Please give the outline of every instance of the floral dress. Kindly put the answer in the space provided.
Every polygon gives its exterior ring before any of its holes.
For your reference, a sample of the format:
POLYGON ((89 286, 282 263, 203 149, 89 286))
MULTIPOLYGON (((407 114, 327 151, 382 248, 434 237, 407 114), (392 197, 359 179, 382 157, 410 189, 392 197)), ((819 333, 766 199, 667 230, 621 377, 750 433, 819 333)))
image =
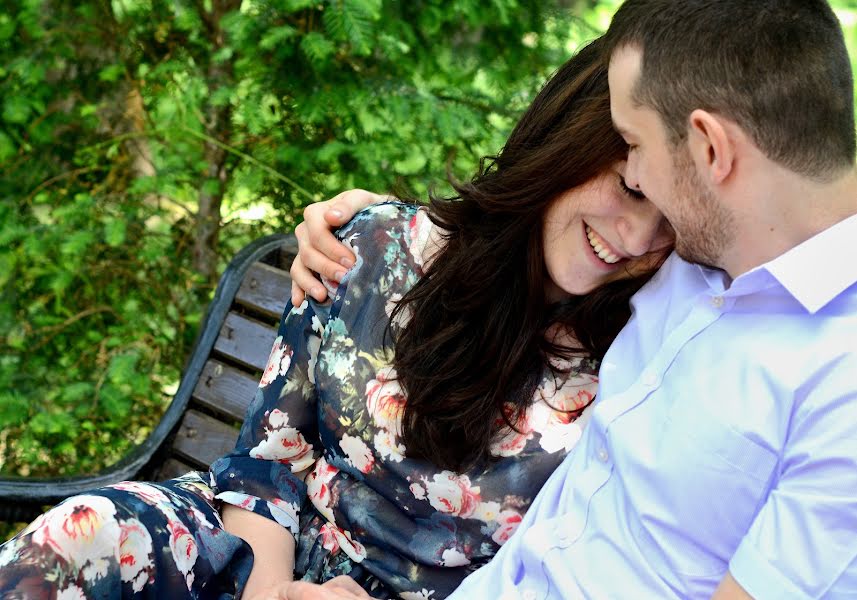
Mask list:
POLYGON ((352 576, 373 598, 443 599, 471 572, 487 562, 513 533, 543 483, 579 439, 590 409, 575 421, 568 414, 591 403, 597 387, 597 363, 582 356, 565 365, 571 372, 558 378, 547 368, 531 407, 516 429, 499 435, 490 448, 497 460, 462 474, 440 469, 428 461, 409 458, 400 436, 400 419, 406 395, 397 382, 386 330, 394 305, 422 275, 432 226, 423 209, 396 202, 369 207, 340 230, 337 236, 353 249, 357 260, 329 302, 306 301, 298 307, 287 306, 271 355, 233 452, 213 463, 207 477, 194 474, 159 484, 124 483, 70 499, 42 516, 0 550, 0 596, 12 589, 48 589, 59 598, 116 597, 120 588, 126 596, 225 598, 239 596, 253 563, 249 545, 224 530, 217 508, 226 502, 260 514, 292 532, 296 538, 295 576, 319 583, 343 574, 352 576))

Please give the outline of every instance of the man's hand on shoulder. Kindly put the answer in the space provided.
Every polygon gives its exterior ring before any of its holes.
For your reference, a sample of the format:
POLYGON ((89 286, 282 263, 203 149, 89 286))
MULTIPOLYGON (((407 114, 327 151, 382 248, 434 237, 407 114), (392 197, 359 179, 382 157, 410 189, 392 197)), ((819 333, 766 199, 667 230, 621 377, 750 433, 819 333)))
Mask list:
POLYGON ((309 205, 304 210, 304 221, 296 227, 295 234, 298 241, 299 251, 290 269, 292 280, 291 297, 293 305, 297 306, 302 303, 307 293, 320 303, 327 298, 327 291, 315 274, 320 274, 337 284, 355 261, 353 253, 332 234, 332 230, 346 223, 359 211, 373 204, 393 199, 389 196, 384 196, 360 189, 353 189, 341 193, 331 199, 309 205))

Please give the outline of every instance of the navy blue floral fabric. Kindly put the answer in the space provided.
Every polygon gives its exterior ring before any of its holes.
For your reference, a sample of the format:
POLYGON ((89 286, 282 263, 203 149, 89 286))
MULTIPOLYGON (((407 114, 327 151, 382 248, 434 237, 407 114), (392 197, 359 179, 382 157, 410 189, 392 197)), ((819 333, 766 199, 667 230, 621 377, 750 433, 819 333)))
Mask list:
MULTIPOLYGON (((584 357, 556 365, 570 370, 559 378, 548 368, 526 414, 514 430, 503 431, 491 444, 496 461, 462 474, 438 468, 429 461, 408 458, 402 441, 400 419, 407 395, 397 382, 389 340, 384 334, 394 305, 419 279, 433 251, 432 225, 422 208, 395 202, 373 206, 359 214, 337 234, 356 253, 357 261, 326 304, 309 300, 297 307, 287 306, 278 335, 234 451, 211 465, 210 480, 192 478, 198 510, 206 517, 182 521, 194 548, 167 555, 165 549, 175 546, 169 498, 136 505, 137 513, 102 506, 97 521, 139 524, 143 541, 134 552, 134 564, 147 566, 123 571, 121 550, 116 556, 119 568, 94 569, 79 557, 72 560, 92 575, 68 581, 86 597, 106 577, 118 578, 133 590, 181 584, 198 597, 207 578, 236 578, 221 588, 239 591, 248 572, 246 544, 223 531, 215 508, 225 502, 262 515, 292 532, 297 537, 296 575, 318 583, 344 573, 353 576, 374 598, 399 597, 409 600, 445 598, 470 571, 486 563, 515 530, 540 487, 578 440, 589 411, 575 421, 569 413, 590 403, 595 393, 597 364, 584 357), (210 543, 209 539, 230 540, 230 552, 210 543), (163 564, 150 568, 149 558, 156 554, 163 564)), ((0 558, 3 573, 21 568, 21 556, 36 547, 64 547, 54 533, 42 533, 37 521, 20 539, 4 546, 0 558)), ((392 328, 406 326, 407 313, 392 328)), ((176 485, 176 480, 163 485, 168 492, 176 485)))

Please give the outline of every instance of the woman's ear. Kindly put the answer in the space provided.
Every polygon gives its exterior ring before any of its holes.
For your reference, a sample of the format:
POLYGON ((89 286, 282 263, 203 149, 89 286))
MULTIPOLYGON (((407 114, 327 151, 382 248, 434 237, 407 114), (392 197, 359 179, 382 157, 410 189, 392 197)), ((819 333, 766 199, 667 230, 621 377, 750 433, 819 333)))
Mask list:
POLYGON ((735 141, 729 134, 729 129, 721 116, 698 108, 692 112, 689 119, 688 147, 699 174, 704 176, 710 184, 720 184, 733 172, 735 157, 735 141))

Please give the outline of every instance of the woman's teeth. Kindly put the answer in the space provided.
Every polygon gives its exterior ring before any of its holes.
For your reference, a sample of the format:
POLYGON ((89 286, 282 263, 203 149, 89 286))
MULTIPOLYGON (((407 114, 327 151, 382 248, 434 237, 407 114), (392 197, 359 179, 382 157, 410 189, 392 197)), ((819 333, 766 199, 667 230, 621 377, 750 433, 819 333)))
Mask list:
POLYGON ((614 264, 620 260, 620 257, 614 254, 608 250, 606 242, 594 231, 587 225, 585 229, 590 245, 597 256, 603 261, 608 264, 614 264))

